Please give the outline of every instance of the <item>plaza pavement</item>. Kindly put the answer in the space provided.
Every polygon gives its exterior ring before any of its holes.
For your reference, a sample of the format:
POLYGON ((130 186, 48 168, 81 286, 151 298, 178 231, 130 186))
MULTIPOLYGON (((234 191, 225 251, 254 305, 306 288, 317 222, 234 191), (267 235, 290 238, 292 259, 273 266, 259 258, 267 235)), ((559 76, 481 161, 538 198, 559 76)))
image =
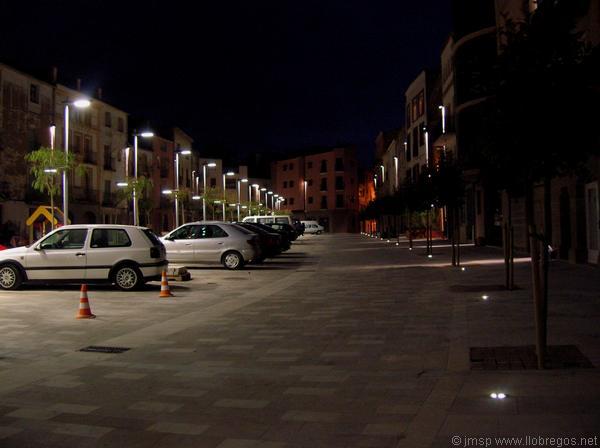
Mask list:
MULTIPOLYGON (((503 268, 497 248, 463 248, 464 271, 449 266, 449 248, 440 242, 429 260, 420 246, 410 252, 404 239, 398 245, 358 235, 305 236, 280 258, 236 273, 217 268, 193 269, 191 282, 171 284, 176 297, 159 300, 157 283, 138 293, 123 293, 108 287, 90 287, 89 297, 95 320, 75 320, 79 298, 78 287, 29 287, 16 292, 0 292, 0 447, 216 447, 221 448, 276 447, 401 447, 506 446, 494 436, 526 436, 542 438, 600 436, 600 376, 597 368, 536 371, 470 371, 469 347, 533 344, 534 332, 528 263, 516 263, 517 291, 502 290, 503 268), (88 345, 130 347, 122 354, 79 352, 88 345), (505 400, 491 400, 490 392, 506 392, 505 400)), ((600 277, 595 267, 552 262, 549 319, 549 344, 574 344, 596 366, 600 366, 600 277)))

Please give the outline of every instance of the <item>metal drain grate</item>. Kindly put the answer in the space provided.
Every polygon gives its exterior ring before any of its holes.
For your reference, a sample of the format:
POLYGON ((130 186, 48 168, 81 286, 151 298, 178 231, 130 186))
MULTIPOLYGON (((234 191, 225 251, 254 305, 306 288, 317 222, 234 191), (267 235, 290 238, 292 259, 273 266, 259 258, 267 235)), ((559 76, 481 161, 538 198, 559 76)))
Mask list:
POLYGON ((115 354, 122 353, 126 351, 130 350, 130 348, 122 347, 113 347, 93 346, 89 346, 78 350, 84 352, 108 353, 115 354))
MULTIPOLYGON (((470 360, 471 370, 532 370, 537 369, 537 356, 534 346, 503 346, 499 347, 470 347, 470 360)), ((594 368, 592 364, 579 350, 576 346, 572 345, 547 346, 547 358, 545 364, 547 369, 590 368, 594 368)))

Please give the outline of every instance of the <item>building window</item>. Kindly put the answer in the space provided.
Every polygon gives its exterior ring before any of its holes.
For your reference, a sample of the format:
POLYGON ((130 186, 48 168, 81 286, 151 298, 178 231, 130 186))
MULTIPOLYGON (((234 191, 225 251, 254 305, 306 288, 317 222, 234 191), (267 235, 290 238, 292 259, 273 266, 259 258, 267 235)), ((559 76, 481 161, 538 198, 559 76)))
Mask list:
POLYGON ((327 191, 327 178, 325 177, 326 178, 322 178, 320 184, 320 191, 327 191))
POLYGON ((92 141, 90 137, 84 137, 84 153, 88 154, 92 152, 92 141))
POLYGON ((343 158, 339 157, 337 157, 335 161, 335 170, 338 171, 343 171, 344 169, 343 158))
POLYGON ((290 198, 289 201, 289 205, 294 205, 294 198, 290 198))
POLYGON ((344 208, 344 196, 340 194, 336 195, 336 208, 344 208))
POLYGON ((416 97, 412 99, 411 106, 411 121, 414 122, 417 118, 417 99, 416 97))
POLYGON ((312 161, 308 161, 307 164, 307 169, 312 169, 313 165, 312 161))
POLYGON ((111 128, 112 126, 112 120, 111 113, 108 111, 106 111, 105 114, 105 127, 111 128))
POLYGON ((314 201, 312 196, 309 196, 308 199, 308 204, 313 204, 314 201))
POLYGON ((423 90, 418 94, 417 101, 417 107, 418 117, 424 115, 424 92, 423 90))
POLYGON ((73 152, 77 153, 81 152, 81 144, 82 146, 81 140, 81 136, 75 133, 74 138, 71 139, 72 144, 71 144, 73 152))
POLYGON ((337 176, 336 179, 335 184, 336 190, 343 190, 344 188, 344 180, 343 176, 337 176))
POLYGON ((412 154, 414 158, 418 157, 418 152, 419 148, 418 144, 419 132, 418 127, 413 128, 412 137, 412 144, 413 142, 412 150, 412 154))
POLYGON ((291 180, 289 182, 289 187, 292 188, 294 187, 294 182, 295 181, 291 180))
POLYGON ((30 102, 37 104, 39 104, 39 86, 36 84, 31 84, 30 87, 30 102))
POLYGON ((111 149, 110 145, 104 145, 104 169, 108 170, 112 170, 112 160, 111 149))
POLYGON ((287 188, 287 181, 284 181, 283 183, 283 187, 284 189, 287 188))
POLYGON ((122 117, 118 117, 117 122, 117 127, 119 132, 124 132, 124 121, 122 117))
POLYGON ((321 201, 320 208, 323 209, 327 209, 327 196, 321 196, 321 201))
POLYGON ((283 164, 283 168, 282 166, 283 171, 287 171, 287 163, 283 164))
POLYGON ((210 178, 210 187, 212 188, 216 188, 216 178, 210 178))
POLYGON ((294 167, 294 164, 292 163, 289 164, 289 168, 290 172, 294 167))
POLYGON ((313 181, 314 180, 310 179, 307 181, 307 186, 311 186, 313 185, 313 181))
POLYGON ((327 160, 321 160, 321 164, 320 171, 322 173, 326 173, 327 171, 327 160))
POLYGON ((409 128, 411 123, 410 110, 410 105, 409 103, 406 107, 406 126, 407 130, 409 128))
POLYGON ((166 143, 161 143, 161 144, 160 148, 161 152, 167 152, 167 147, 166 143))
POLYGON ((418 127, 419 131, 419 146, 423 146, 425 143, 425 134, 424 125, 421 125, 418 127))

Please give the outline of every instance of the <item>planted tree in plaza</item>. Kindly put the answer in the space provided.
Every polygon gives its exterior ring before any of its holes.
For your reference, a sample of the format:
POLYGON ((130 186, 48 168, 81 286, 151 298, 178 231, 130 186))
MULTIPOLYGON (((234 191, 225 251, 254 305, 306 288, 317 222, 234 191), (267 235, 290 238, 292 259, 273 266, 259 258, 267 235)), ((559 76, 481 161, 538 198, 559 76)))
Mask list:
POLYGON ((482 149, 491 169, 501 170, 505 178, 504 187, 511 192, 521 189, 525 193, 526 217, 530 247, 536 329, 536 342, 539 368, 543 368, 546 350, 549 253, 548 249, 552 241, 552 212, 551 181, 553 177, 571 172, 587 160, 592 151, 598 151, 599 144, 597 128, 598 90, 591 87, 597 85, 598 51, 592 52, 583 42, 581 34, 576 32, 575 24, 578 17, 587 11, 586 1, 560 2, 539 2, 537 10, 522 21, 508 20, 500 35, 502 45, 495 72, 498 76, 493 108, 495 112, 486 122, 487 141, 482 149), (541 232, 534 220, 533 188, 538 184, 543 185, 543 224, 541 232))
MULTIPOLYGON (((66 154, 65 152, 46 147, 40 147, 40 148, 25 155, 25 159, 29 165, 29 170, 33 178, 32 183, 32 187, 43 194, 48 194, 50 199, 50 205, 52 218, 51 227, 54 230, 54 196, 60 192, 61 186, 59 178, 64 171, 70 172, 75 170, 78 174, 82 174, 84 169, 76 163, 74 155, 70 153, 66 154)), ((65 224, 69 218, 65 216, 65 224)))
POLYGON ((138 203, 139 213, 145 217, 146 223, 150 223, 150 215, 154 207, 154 203, 150 196, 150 194, 153 188, 153 183, 151 179, 144 176, 139 176, 137 179, 133 178, 129 179, 126 186, 122 187, 118 190, 117 197, 119 202, 124 200, 128 201, 132 199, 134 189, 138 198, 138 203))

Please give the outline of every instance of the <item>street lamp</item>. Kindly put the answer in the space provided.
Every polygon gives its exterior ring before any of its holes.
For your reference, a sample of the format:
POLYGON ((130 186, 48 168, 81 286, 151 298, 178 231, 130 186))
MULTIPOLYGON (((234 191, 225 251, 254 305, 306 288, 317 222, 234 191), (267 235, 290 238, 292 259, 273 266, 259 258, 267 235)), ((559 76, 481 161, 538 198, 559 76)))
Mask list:
MULTIPOLYGON (((268 203, 268 196, 271 195, 271 196, 273 195, 273 191, 267 191, 266 196, 265 194, 266 202, 265 200, 266 204, 267 212, 269 208, 268 203)), ((271 213, 273 216, 273 201, 272 204, 271 209, 271 213)))
MULTIPOLYGON (((69 146, 69 106, 71 105, 77 108, 86 108, 90 106, 91 102, 87 99, 79 99, 72 102, 68 101, 63 102, 65 106, 64 111, 64 132, 65 130, 64 144, 65 160, 68 160, 69 146)), ((65 169, 62 174, 63 200, 63 214, 65 218, 65 224, 69 222, 68 214, 69 210, 68 209, 69 205, 68 200, 68 179, 67 172, 65 169)))
POLYGON ((241 197, 241 183, 247 183, 248 181, 247 177, 242 179, 238 179, 237 184, 237 195, 238 193, 237 202, 237 220, 239 223, 240 219, 240 215, 241 197))
POLYGON ((307 186, 308 182, 305 180, 303 181, 304 189, 304 210, 305 218, 306 220, 307 206, 307 186))
POLYGON ((223 213, 223 221, 226 221, 226 176, 232 176, 236 174, 230 170, 229 172, 225 173, 222 175, 223 179, 223 201, 222 205, 223 213))
MULTIPOLYGON (((251 207, 252 197, 252 189, 254 188, 258 194, 260 188, 259 184, 251 184, 253 185, 249 185, 248 208, 248 212, 250 216, 252 213, 251 207)), ((257 199, 257 203, 259 203, 261 199, 257 199)))
POLYGON ((446 109, 444 105, 441 105, 437 108, 441 110, 442 122, 442 134, 445 134, 446 132, 446 124, 445 126, 446 118, 446 109))
POLYGON ((385 169, 384 165, 380 165, 382 176, 382 184, 385 183, 385 169))
POLYGON ((395 190, 398 190, 398 157, 394 155, 395 176, 395 190))
POLYGON ((149 131, 145 131, 140 133, 134 132, 133 136, 134 138, 134 178, 135 180, 132 191, 133 191, 133 203, 134 225, 137 226, 139 225, 139 217, 138 204, 137 191, 138 169, 138 137, 149 138, 154 136, 153 132, 149 131))
POLYGON ((175 158, 175 228, 179 227, 179 159, 180 155, 190 155, 192 152, 188 149, 183 149, 175 152, 175 158))
MULTIPOLYGON (((268 208, 267 193, 267 188, 263 187, 264 188, 260 188, 259 196, 259 203, 262 201, 262 195, 260 192, 264 192, 265 196, 265 200, 264 204, 260 203, 259 206, 260 206, 264 205, 266 209, 268 208)), ((265 213, 267 213, 266 211, 265 213)), ((260 215, 260 212, 259 213, 260 215)))
POLYGON ((207 184, 206 180, 207 174, 207 167, 210 168, 216 167, 216 163, 212 162, 208 162, 210 163, 205 163, 202 165, 203 169, 203 190, 202 201, 203 213, 202 217, 203 221, 206 220, 206 194, 207 184))
POLYGON ((427 126, 424 125, 423 128, 425 140, 426 160, 426 166, 429 167, 429 137, 428 133, 427 126))

